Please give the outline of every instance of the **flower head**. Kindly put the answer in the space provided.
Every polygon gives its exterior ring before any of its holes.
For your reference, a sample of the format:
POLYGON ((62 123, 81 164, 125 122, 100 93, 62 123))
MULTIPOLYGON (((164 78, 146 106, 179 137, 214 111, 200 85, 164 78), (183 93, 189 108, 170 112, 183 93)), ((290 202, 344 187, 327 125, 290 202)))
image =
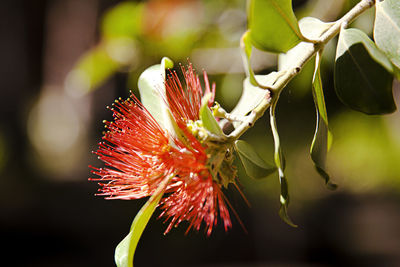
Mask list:
MULTIPOLYGON (((182 67, 186 83, 186 90, 181 84, 175 72, 171 72, 166 82, 166 96, 172 116, 181 130, 181 138, 175 137, 163 129, 141 103, 132 94, 131 99, 116 102, 111 109, 113 113, 114 121, 105 123, 108 130, 103 137, 103 142, 99 143, 99 148, 95 153, 106 165, 102 168, 93 168, 92 172, 100 177, 90 179, 100 182, 99 195, 103 195, 108 199, 136 199, 152 195, 165 177, 172 176, 160 204, 162 211, 161 216, 165 217, 169 224, 165 232, 185 221, 189 222, 188 230, 192 228, 199 230, 204 222, 208 236, 220 217, 226 230, 231 227, 231 220, 221 188, 225 185, 219 171, 213 169, 223 167, 231 170, 231 175, 235 175, 233 167, 226 167, 226 162, 211 154, 218 150, 218 155, 227 154, 226 148, 220 149, 210 148, 209 144, 200 141, 192 133, 187 125, 199 119, 199 112, 203 93, 198 76, 194 72, 191 64, 187 71, 182 67)), ((207 77, 205 74, 206 93, 211 93, 207 77)), ((212 94, 215 90, 214 84, 212 94)))

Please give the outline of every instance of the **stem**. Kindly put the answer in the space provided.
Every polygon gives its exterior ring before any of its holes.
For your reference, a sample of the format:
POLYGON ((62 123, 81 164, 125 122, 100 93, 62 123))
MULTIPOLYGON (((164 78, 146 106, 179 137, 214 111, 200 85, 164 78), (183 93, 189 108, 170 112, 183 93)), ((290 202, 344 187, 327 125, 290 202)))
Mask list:
POLYGON ((334 37, 340 32, 341 27, 345 27, 361 14, 376 4, 376 0, 362 0, 340 19, 335 22, 316 42, 313 42, 314 45, 308 49, 304 51, 303 55, 299 58, 296 64, 290 69, 282 71, 282 75, 277 80, 275 84, 271 86, 271 90, 268 98, 263 99, 261 103, 248 115, 245 118, 241 124, 233 132, 228 135, 228 140, 236 140, 242 135, 251 127, 252 127, 257 120, 262 117, 265 112, 271 105, 272 98, 277 98, 283 89, 302 69, 309 60, 319 51, 334 37))

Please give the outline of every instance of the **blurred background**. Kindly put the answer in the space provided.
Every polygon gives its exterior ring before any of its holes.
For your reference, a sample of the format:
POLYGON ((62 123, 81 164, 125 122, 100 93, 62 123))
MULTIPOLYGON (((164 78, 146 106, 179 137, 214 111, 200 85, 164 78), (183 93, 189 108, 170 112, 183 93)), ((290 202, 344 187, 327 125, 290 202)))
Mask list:
MULTIPOLYGON (((106 107, 117 97, 127 98, 129 89, 137 93, 137 79, 142 71, 165 56, 186 65, 188 57, 199 72, 204 68, 217 86, 217 101, 228 110, 232 109, 240 97, 244 73, 238 48, 239 38, 246 28, 245 0, 154 0, 144 1, 90 0, 5 0, 0 5, 0 100, 0 234, 2 242, 2 266, 113 266, 114 249, 127 233, 135 214, 146 201, 108 201, 96 196, 97 184, 86 180, 91 176, 88 165, 102 166, 91 151, 96 150, 104 128, 102 120, 112 118, 106 107)), ((299 228, 295 229, 285 224, 278 216, 279 183, 276 174, 261 181, 248 178, 238 162, 240 186, 252 205, 249 209, 234 187, 225 192, 246 227, 247 234, 235 218, 232 230, 226 233, 218 226, 209 239, 202 232, 185 234, 185 224, 163 236, 165 226, 162 219, 151 218, 134 257, 136 266, 400 266, 400 112, 384 116, 368 116, 352 111, 338 101, 333 88, 333 64, 335 49, 334 40, 325 50, 322 74, 331 129, 334 139, 327 165, 332 178, 340 187, 336 192, 328 191, 314 169, 309 153, 315 125, 315 110, 310 89, 313 67, 312 62, 289 84, 279 102, 277 116, 283 149, 286 155, 291 197, 290 215, 299 228)), ((326 21, 333 21, 359 1, 352 0, 293 0, 297 17, 314 16, 326 21)), ((268 162, 272 162, 272 139, 267 118, 263 118, 244 136, 268 162)), ((276 69, 276 55, 255 51, 252 64, 257 73, 265 74, 276 69)), ((357 20, 353 26, 363 29, 371 36, 374 13, 372 9, 357 20)), ((398 106, 400 102, 399 81, 394 83, 394 93, 398 106)))

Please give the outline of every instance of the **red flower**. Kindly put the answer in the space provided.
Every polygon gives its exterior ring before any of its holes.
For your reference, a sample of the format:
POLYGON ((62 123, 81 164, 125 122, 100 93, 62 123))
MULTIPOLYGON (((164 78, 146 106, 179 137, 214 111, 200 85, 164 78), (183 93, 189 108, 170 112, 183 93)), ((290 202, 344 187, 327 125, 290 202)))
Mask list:
MULTIPOLYGON (((132 98, 125 101, 117 101, 112 109, 114 121, 105 123, 108 129, 99 145, 99 149, 95 153, 105 164, 104 168, 93 168, 92 172, 100 177, 90 179, 100 181, 99 195, 104 195, 108 199, 136 199, 152 195, 164 178, 173 175, 166 189, 166 193, 160 203, 162 214, 169 222, 166 233, 174 226, 178 225, 183 221, 189 221, 188 230, 192 228, 199 230, 203 221, 209 235, 220 216, 226 230, 231 227, 231 221, 221 188, 222 186, 209 170, 209 151, 206 145, 197 140, 187 128, 187 123, 198 120, 201 101, 203 94, 198 76, 194 74, 191 64, 186 72, 183 67, 187 88, 184 90, 176 74, 172 71, 166 82, 167 94, 167 99, 172 114, 183 134, 183 140, 177 139, 164 130, 160 126, 141 103, 132 94, 132 98)), ((205 74, 206 93, 211 92, 206 74, 205 74)), ((213 85, 213 94, 215 89, 213 85)))

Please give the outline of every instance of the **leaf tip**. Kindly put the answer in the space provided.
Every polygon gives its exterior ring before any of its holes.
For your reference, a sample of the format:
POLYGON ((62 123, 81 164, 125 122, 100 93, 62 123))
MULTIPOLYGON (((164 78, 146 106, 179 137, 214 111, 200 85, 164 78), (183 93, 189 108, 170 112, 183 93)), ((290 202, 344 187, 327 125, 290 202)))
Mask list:
POLYGON ((337 189, 338 187, 338 185, 334 183, 330 182, 326 183, 326 185, 328 189, 333 191, 337 189))
POLYGON ((174 64, 172 60, 171 59, 167 57, 163 57, 161 61, 164 66, 165 69, 168 69, 173 68, 174 64))
POLYGON ((284 222, 290 226, 296 228, 298 228, 298 224, 297 226, 290 218, 287 211, 287 205, 282 204, 279 210, 279 215, 284 222))

